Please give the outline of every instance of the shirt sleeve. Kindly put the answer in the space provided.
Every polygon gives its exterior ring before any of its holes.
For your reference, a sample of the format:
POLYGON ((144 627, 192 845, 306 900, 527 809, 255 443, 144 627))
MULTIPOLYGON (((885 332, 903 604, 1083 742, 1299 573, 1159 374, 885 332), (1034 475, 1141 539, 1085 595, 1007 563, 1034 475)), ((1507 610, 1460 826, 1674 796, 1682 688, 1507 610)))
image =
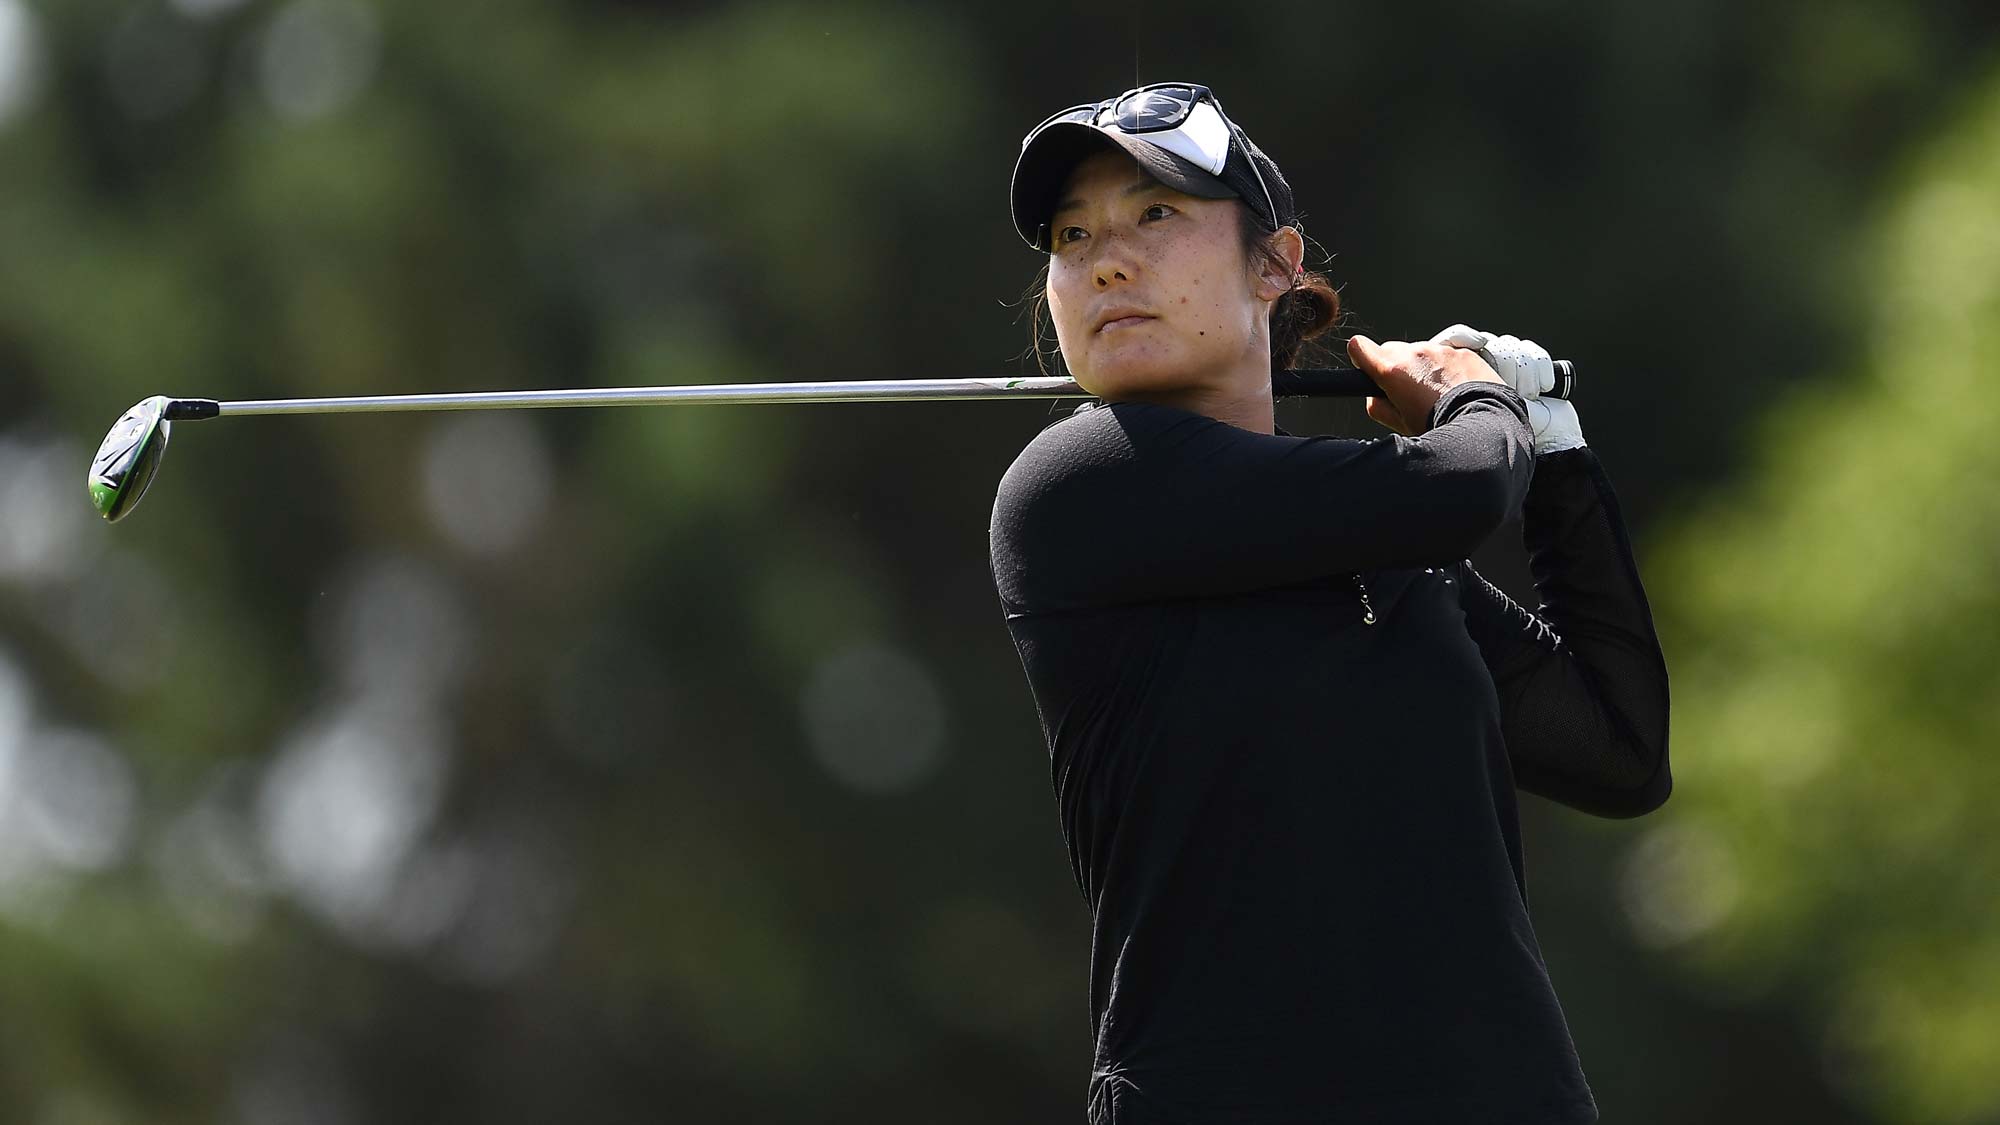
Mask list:
POLYGON ((1522 515, 1530 570, 1541 606, 1531 613, 1462 562, 1461 599, 1469 630, 1492 674, 1501 705, 1503 732, 1518 787, 1599 817, 1633 817, 1660 807, 1672 789, 1667 750, 1669 699, 1666 667, 1616 498, 1595 454, 1586 447, 1539 456, 1522 515))
POLYGON ((1009 612, 1057 611, 1236 593, 1290 585, 1352 570, 1440 564, 1463 557, 1505 520, 1525 494, 1533 468, 1532 439, 1522 398, 1503 384, 1481 382, 1456 385, 1440 397, 1423 436, 1360 439, 1262 434, 1179 408, 1136 402, 1109 404, 1061 420, 1040 433, 1002 478, 990 528, 995 583, 1009 612))

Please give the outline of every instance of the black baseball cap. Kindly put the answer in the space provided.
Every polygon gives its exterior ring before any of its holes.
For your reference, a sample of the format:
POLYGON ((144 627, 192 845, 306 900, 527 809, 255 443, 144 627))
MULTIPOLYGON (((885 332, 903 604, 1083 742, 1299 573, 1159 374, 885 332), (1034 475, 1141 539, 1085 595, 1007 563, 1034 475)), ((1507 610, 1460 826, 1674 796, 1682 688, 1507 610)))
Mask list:
POLYGON ((1222 113, 1219 102, 1207 87, 1191 83, 1156 83, 1095 103, 1079 105, 1051 116, 1026 135, 1012 178, 1010 193, 1014 225, 1022 238, 1035 250, 1048 250, 1048 224, 1063 185, 1077 164, 1095 153, 1115 148, 1132 156, 1142 169, 1164 184, 1198 198, 1243 198, 1266 230, 1294 224, 1297 218, 1291 188, 1277 165, 1222 113))

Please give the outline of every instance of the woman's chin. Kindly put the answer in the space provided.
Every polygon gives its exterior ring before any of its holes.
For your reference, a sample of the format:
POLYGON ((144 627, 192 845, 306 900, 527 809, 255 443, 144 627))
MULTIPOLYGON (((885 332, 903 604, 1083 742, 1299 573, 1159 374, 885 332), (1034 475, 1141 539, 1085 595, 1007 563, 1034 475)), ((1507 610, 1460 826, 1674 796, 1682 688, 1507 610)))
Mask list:
POLYGON ((1087 375, 1078 376, 1078 384, 1095 396, 1102 398, 1136 397, 1171 392, 1189 385, 1191 373, 1185 364, 1172 362, 1167 356, 1113 356, 1109 362, 1094 363, 1087 375))

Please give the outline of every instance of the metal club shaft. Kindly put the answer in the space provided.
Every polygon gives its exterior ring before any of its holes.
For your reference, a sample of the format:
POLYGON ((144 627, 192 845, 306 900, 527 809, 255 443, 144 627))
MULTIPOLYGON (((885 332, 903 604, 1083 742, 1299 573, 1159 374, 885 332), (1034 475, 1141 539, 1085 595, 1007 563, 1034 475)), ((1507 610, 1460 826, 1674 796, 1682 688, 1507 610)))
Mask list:
POLYGON ((1058 377, 1035 378, 845 381, 687 385, 643 387, 448 393, 232 401, 216 402, 212 416, 432 411, 648 405, 686 405, 779 402, 908 401, 935 399, 983 399, 1089 397, 1071 379, 1058 377))
MULTIPOLYGON (((131 407, 110 430, 94 457, 87 483, 94 507, 108 521, 123 519, 150 487, 171 433, 171 423, 238 415, 357 413, 639 405, 792 402, 910 401, 936 399, 1058 399, 1094 397, 1067 377, 1023 377, 994 379, 884 380, 659 386, 647 387, 422 394, 230 401, 152 396, 131 407)), ((1376 393, 1374 381, 1355 369, 1283 371, 1273 376, 1274 397, 1364 396, 1376 393)), ((1574 386, 1573 366, 1558 359, 1553 397, 1569 398, 1574 386)))
MULTIPOLYGON (((170 399, 165 416, 172 420, 194 420, 221 416, 587 407, 638 405, 878 401, 1040 399, 1091 398, 1071 379, 1062 376, 976 379, 880 380, 655 386, 647 387, 449 393, 230 401, 170 399)), ((1273 377, 1274 394, 1281 397, 1357 397, 1378 393, 1375 385, 1364 373, 1349 369, 1282 371, 1273 377)), ((1568 397, 1572 378, 1568 361, 1557 361, 1559 384, 1552 397, 1568 397)))

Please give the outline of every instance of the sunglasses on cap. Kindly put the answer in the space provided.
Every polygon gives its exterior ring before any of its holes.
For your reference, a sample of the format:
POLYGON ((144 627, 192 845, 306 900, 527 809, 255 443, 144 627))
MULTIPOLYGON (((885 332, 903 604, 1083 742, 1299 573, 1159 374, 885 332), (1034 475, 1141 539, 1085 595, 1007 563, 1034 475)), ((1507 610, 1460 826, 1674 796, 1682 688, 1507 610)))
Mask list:
MULTIPOLYGON (((1205 85, 1169 82, 1144 85, 1102 101, 1074 106, 1051 115, 1026 134, 1021 145, 1023 152, 1045 131, 1058 124, 1077 123, 1137 136, 1213 175, 1220 178, 1227 164, 1232 142, 1241 135, 1241 129, 1227 117, 1215 95, 1205 85)), ((1280 223, 1274 198, 1255 160, 1249 159, 1247 143, 1237 146, 1252 173, 1265 203, 1264 214, 1273 228, 1280 223)))

